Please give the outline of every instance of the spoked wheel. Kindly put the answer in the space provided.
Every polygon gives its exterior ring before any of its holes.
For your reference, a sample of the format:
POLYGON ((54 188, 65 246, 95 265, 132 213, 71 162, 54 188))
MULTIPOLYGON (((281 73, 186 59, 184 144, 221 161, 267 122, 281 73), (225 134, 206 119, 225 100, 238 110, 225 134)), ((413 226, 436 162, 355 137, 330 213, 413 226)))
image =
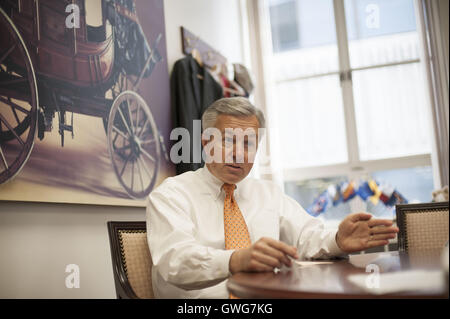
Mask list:
POLYGON ((29 53, 23 40, 14 24, 4 11, 0 8, 0 53, 0 184, 7 182, 17 175, 25 164, 28 159, 33 148, 37 130, 37 122, 38 94, 35 75, 29 53))
MULTIPOLYGON (((132 90, 134 80, 132 76, 126 74, 125 70, 121 70, 117 76, 117 79, 114 84, 111 88, 110 90, 113 101, 115 100, 120 93, 128 90, 132 90)), ((106 134, 107 133, 108 125, 108 118, 106 117, 107 118, 103 118, 103 123, 105 130, 106 134)))
POLYGON ((117 96, 112 105, 108 121, 108 147, 114 170, 121 184, 132 198, 143 198, 149 194, 155 184, 160 164, 160 138, 152 115, 150 109, 142 97, 132 91, 124 91, 117 96))

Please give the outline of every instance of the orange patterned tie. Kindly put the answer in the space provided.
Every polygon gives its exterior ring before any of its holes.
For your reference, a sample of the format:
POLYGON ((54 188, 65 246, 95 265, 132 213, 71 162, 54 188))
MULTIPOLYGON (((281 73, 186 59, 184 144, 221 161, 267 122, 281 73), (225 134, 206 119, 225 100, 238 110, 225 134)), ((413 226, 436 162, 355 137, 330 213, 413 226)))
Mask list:
POLYGON ((251 246, 251 242, 247 226, 244 219, 242 214, 233 195, 236 185, 232 184, 224 184, 223 188, 226 194, 224 204, 224 223, 225 245, 225 249, 234 249, 247 248, 251 246))
MULTIPOLYGON (((247 226, 244 219, 242 214, 233 195, 236 185, 232 184, 224 184, 223 188, 225 192, 224 209, 224 223, 225 245, 225 249, 236 249, 247 248, 251 246, 251 242, 247 226)), ((239 299, 230 293, 229 298, 232 299, 239 299)))

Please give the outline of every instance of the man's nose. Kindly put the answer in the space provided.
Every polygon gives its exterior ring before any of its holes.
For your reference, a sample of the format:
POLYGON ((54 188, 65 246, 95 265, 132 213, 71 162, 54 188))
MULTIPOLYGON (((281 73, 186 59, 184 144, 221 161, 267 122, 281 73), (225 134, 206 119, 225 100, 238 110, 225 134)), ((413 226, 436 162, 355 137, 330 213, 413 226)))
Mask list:
POLYGON ((244 144, 242 143, 235 143, 233 147, 233 158, 234 162, 239 163, 244 163, 245 159, 245 153, 244 144))

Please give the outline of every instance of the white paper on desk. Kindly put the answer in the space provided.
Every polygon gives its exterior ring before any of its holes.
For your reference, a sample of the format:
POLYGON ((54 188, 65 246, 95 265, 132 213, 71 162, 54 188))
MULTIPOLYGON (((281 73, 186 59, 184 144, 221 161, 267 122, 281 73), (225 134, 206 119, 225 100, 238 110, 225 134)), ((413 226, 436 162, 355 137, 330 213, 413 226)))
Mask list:
POLYGON ((302 267, 305 267, 317 265, 323 265, 332 264, 335 262, 331 261, 302 261, 294 260, 294 262, 297 266, 298 265, 302 267))
POLYGON ((405 271, 379 274, 379 287, 375 286, 376 281, 375 278, 376 274, 372 273, 352 275, 348 276, 348 280, 355 285, 361 288, 365 291, 372 294, 385 294, 401 292, 410 292, 426 290, 433 290, 442 289, 444 281, 444 278, 442 272, 438 270, 434 271, 414 270, 405 271))
MULTIPOLYGON (((293 266, 295 266, 301 268, 313 266, 318 265, 326 265, 335 263, 332 261, 300 261, 292 259, 290 260, 293 261, 293 266)), ((286 266, 283 264, 281 268, 276 268, 274 269, 275 273, 277 273, 282 270, 290 270, 291 268, 286 266)))

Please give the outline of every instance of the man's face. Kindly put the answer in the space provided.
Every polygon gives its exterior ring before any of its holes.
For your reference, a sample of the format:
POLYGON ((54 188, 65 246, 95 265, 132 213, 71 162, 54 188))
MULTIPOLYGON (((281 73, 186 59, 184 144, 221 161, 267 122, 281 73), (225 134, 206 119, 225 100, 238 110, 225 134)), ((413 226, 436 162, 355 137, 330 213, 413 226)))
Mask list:
POLYGON ((214 140, 214 137, 208 140, 201 140, 204 148, 209 142, 214 143, 214 148, 210 155, 214 155, 214 151, 219 151, 222 156, 214 156, 215 158, 222 159, 205 164, 211 173, 225 183, 231 184, 235 184, 244 179, 249 173, 252 168, 258 145, 258 133, 259 123, 256 116, 234 116, 222 114, 217 117, 215 126, 221 133, 221 140, 214 140))

